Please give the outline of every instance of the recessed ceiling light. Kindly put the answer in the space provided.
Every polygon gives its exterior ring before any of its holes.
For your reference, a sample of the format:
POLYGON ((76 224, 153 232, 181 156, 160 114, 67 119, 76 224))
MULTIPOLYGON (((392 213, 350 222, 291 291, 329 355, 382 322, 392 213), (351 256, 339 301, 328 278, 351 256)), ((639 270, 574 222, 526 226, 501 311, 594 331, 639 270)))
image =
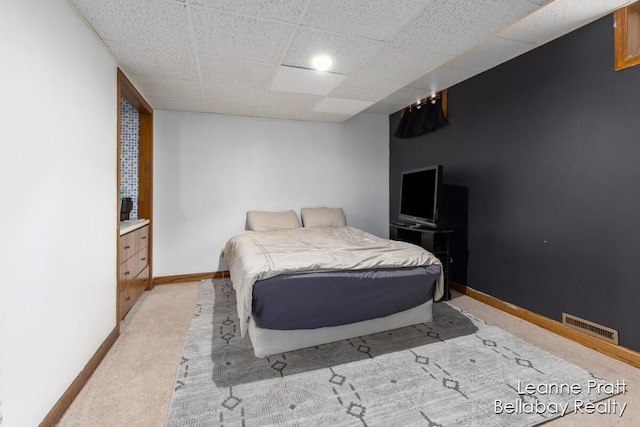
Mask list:
POLYGON ((319 55, 312 58, 311 61, 312 68, 316 70, 323 71, 329 70, 334 64, 336 60, 332 57, 327 55, 319 55))

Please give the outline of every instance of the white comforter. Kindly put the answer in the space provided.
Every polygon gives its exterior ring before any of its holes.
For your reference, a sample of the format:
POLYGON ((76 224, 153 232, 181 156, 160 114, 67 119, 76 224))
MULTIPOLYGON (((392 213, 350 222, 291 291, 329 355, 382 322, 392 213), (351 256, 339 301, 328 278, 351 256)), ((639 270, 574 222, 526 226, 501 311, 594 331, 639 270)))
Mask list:
MULTIPOLYGON (((271 231, 245 231, 235 234, 225 245, 225 256, 230 268, 231 279, 237 295, 237 309, 240 320, 241 334, 245 335, 251 314, 253 283, 282 274, 344 270, 356 270, 380 268, 414 267, 423 265, 442 264, 435 256, 422 248, 408 243, 383 239, 352 227, 318 227, 271 231)), ((443 294, 443 278, 442 273, 435 288, 434 300, 440 299, 443 294)))

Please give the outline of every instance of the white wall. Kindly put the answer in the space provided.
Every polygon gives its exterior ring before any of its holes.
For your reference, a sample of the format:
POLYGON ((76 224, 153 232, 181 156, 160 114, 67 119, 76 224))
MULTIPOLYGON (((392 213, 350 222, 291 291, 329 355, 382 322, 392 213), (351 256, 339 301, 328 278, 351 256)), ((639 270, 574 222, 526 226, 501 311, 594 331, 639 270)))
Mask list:
POLYGON ((226 270, 228 265, 218 256, 227 239, 245 227, 246 210, 295 210, 299 214, 300 207, 313 206, 343 207, 349 224, 385 238, 388 234, 388 116, 363 113, 342 124, 320 123, 162 111, 154 111, 154 277, 226 270))
POLYGON ((0 106, 0 179, 2 183, 0 222, 2 241, 0 248, 0 391, 5 427, 34 426, 41 422, 115 326, 117 197, 116 182, 116 67, 112 60, 68 4, 61 0, 1 0, 0 5, 0 36, 2 99, 0 106))

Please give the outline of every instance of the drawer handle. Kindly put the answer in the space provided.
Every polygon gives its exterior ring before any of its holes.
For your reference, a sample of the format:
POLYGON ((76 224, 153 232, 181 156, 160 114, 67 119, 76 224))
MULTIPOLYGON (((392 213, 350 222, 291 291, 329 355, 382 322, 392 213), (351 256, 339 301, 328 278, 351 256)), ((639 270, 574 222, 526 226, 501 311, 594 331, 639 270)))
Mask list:
POLYGON ((125 276, 130 275, 130 272, 128 271, 124 273, 125 276))
POLYGON ((140 259, 142 260, 140 261, 145 261, 146 259, 146 257, 144 257, 140 259))
POLYGON ((128 245, 124 247, 125 250, 130 249, 130 246, 128 245))
POLYGON ((125 301, 127 301, 131 300, 131 297, 127 297, 125 301))
POLYGON ((147 238, 146 236, 142 236, 141 239, 143 240, 147 238))

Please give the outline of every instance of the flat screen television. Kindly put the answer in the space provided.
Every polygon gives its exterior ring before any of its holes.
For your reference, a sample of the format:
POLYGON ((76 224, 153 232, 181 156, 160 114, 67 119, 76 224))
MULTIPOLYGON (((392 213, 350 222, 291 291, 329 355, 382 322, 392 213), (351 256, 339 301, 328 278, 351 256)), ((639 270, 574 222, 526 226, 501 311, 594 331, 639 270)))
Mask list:
POLYGON ((405 171, 401 175, 399 220, 407 223, 424 225, 433 228, 437 227, 439 201, 443 175, 443 168, 440 164, 423 168, 405 171))

